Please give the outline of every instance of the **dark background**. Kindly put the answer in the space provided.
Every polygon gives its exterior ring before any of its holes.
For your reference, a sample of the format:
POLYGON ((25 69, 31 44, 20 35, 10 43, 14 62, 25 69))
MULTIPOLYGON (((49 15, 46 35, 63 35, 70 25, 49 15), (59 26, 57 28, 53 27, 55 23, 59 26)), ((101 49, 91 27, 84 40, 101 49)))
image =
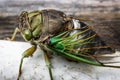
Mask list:
MULTIPOLYGON (((21 12, 25 10, 28 11, 38 10, 47 9, 54 9, 59 10, 64 12, 68 15, 73 15, 77 17, 83 18, 87 18, 92 20, 92 22, 88 22, 89 24, 94 26, 93 29, 101 36, 103 40, 107 42, 107 44, 113 47, 113 48, 120 49, 120 0, 0 0, 0 38, 2 41, 5 37, 9 37, 11 36, 13 32, 15 27, 17 26, 18 22, 18 17, 21 12)), ((21 38, 20 34, 17 34, 16 42, 17 41, 25 41, 21 38)))

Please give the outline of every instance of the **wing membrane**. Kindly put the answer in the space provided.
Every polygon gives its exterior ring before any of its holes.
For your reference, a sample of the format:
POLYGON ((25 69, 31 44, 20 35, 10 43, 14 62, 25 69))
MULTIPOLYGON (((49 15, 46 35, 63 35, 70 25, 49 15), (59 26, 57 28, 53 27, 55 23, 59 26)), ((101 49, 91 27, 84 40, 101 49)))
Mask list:
POLYGON ((61 55, 69 59, 76 61, 84 62, 85 63, 98 66, 111 67, 120 68, 120 66, 105 65, 108 63, 103 63, 98 60, 98 59, 96 58, 100 56, 94 56, 99 53, 100 53, 104 52, 102 53, 107 53, 109 50, 109 52, 113 52, 111 48, 109 47, 111 46, 107 46, 103 40, 102 42, 102 39, 95 33, 96 32, 92 30, 92 27, 89 26, 85 27, 81 29, 75 29, 67 31, 64 32, 56 36, 50 38, 49 43, 50 44, 46 46, 57 54, 61 55))

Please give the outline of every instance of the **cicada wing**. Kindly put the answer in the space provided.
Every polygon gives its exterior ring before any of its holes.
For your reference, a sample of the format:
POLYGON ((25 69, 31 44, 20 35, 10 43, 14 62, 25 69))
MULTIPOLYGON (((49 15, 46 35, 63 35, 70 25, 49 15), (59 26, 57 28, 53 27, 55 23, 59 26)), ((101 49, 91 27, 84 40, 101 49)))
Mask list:
MULTIPOLYGON (((116 66, 110 66, 110 65, 108 66, 103 63, 100 62, 96 57, 97 56, 94 56, 98 50, 98 52, 101 51, 99 52, 105 51, 103 50, 110 51, 111 53, 112 49, 111 50, 110 46, 107 46, 104 41, 102 41, 100 37, 94 32, 90 26, 86 26, 88 27, 85 27, 81 29, 72 29, 74 30, 64 32, 58 35, 51 38, 50 38, 49 42, 50 41, 48 45, 48 48, 60 55, 61 55, 69 59, 76 61, 78 61, 93 65, 99 66, 112 67, 116 67, 116 66), (66 35, 67 33, 67 37, 66 35)), ((118 67, 120 66, 117 66, 117 68, 118 67)))
MULTIPOLYGON (((118 17, 119 16, 114 16, 114 14, 108 15, 103 14, 102 16, 100 15, 97 16, 98 15, 94 15, 97 17, 94 19, 94 18, 90 20, 91 19, 88 19, 84 20, 84 18, 83 21, 86 21, 88 23, 93 25, 94 23, 94 27, 93 28, 96 32, 102 39, 102 40, 106 42, 106 44, 110 45, 111 47, 112 45, 112 48, 117 50, 120 51, 120 36, 119 38, 120 32, 120 21, 118 17)), ((81 16, 77 16, 77 18, 81 18, 81 16)), ((80 20, 81 22, 82 20, 82 19, 80 20)))
POLYGON ((97 20, 93 22, 94 26, 94 29, 99 36, 109 45, 113 47, 111 48, 118 49, 116 50, 120 51, 120 36, 119 38, 120 32, 120 20, 116 19, 115 20, 115 16, 114 19, 109 20, 111 19, 109 19, 97 20))

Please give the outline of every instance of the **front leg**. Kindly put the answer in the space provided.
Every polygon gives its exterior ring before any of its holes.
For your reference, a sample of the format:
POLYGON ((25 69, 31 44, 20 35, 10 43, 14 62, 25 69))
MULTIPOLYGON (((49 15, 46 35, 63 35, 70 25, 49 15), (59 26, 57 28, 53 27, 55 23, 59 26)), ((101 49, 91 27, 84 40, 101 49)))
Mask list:
POLYGON ((24 51, 22 55, 21 62, 20 60, 19 72, 17 80, 19 80, 19 79, 21 75, 22 71, 21 71, 24 58, 26 58, 33 55, 34 52, 36 51, 37 47, 38 46, 34 45, 32 47, 24 51))
POLYGON ((14 41, 13 40, 15 39, 16 35, 19 31, 18 26, 16 29, 15 27, 14 33, 13 33, 11 38, 8 38, 7 36, 6 40, 14 41))

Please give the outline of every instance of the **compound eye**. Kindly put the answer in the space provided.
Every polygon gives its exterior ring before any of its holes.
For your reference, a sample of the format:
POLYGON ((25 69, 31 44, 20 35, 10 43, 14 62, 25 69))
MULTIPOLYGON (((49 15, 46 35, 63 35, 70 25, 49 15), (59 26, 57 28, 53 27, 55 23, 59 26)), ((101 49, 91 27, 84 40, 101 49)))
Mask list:
POLYGON ((30 30, 29 29, 25 29, 22 33, 24 39, 28 41, 32 39, 32 34, 30 30))

